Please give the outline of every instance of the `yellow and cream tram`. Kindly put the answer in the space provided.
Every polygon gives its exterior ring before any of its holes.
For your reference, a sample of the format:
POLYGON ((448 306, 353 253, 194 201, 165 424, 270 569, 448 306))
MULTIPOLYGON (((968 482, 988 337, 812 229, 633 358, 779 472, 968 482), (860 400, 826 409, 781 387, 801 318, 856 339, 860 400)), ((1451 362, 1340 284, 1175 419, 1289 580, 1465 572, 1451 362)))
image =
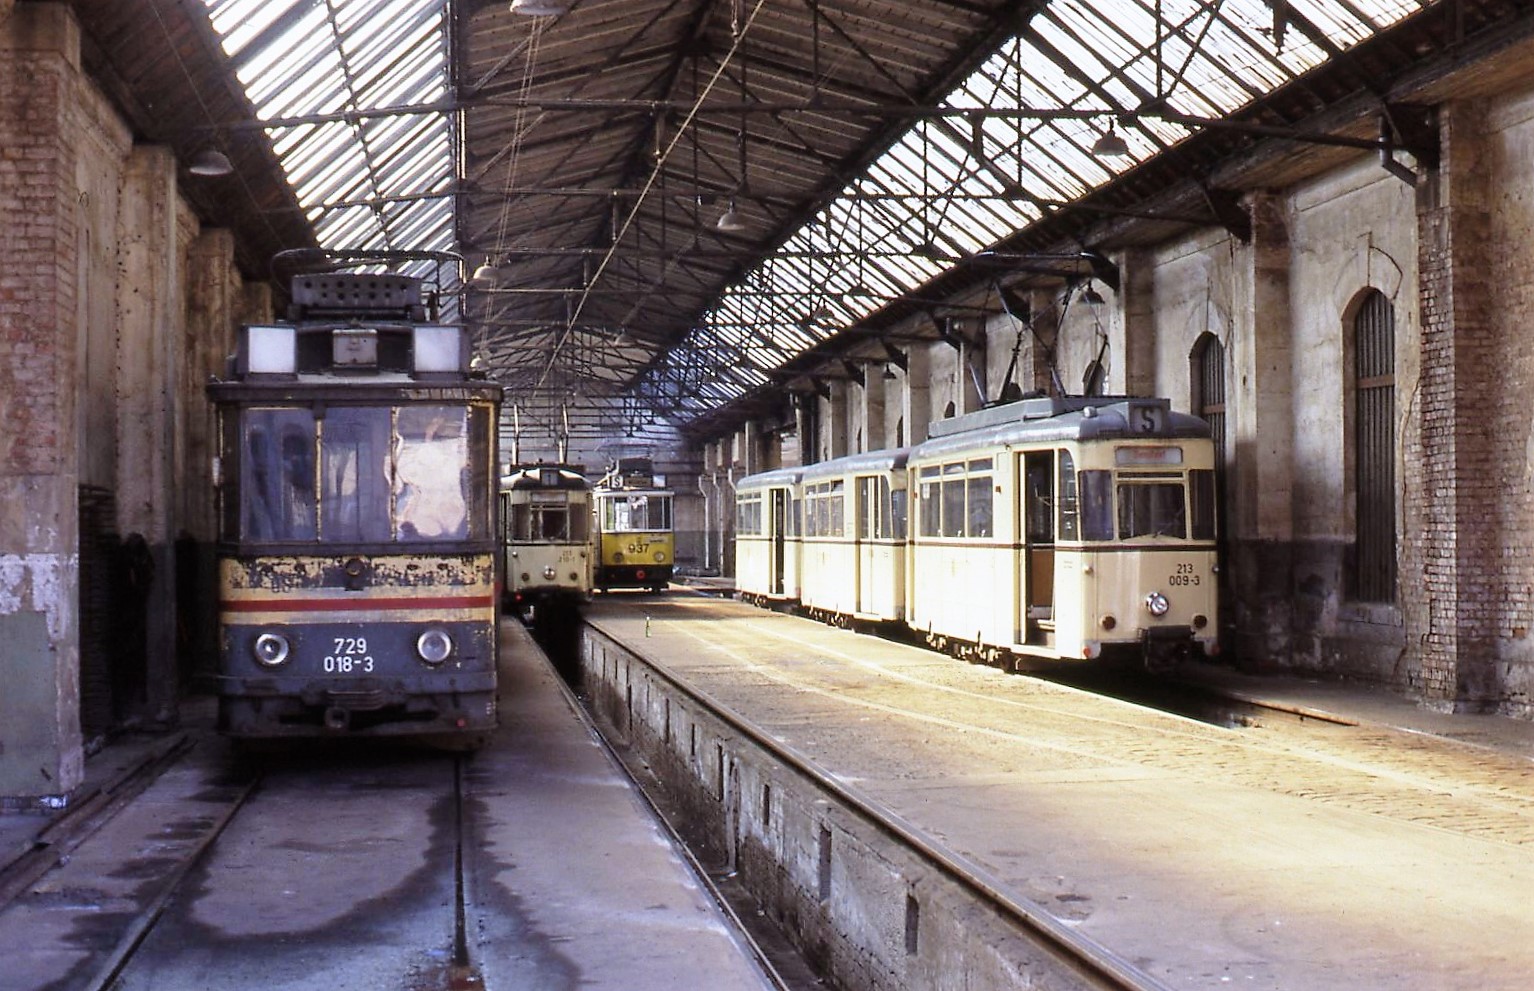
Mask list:
POLYGON ((597 558, 593 582, 595 587, 605 592, 617 588, 664 590, 670 582, 674 567, 673 491, 657 485, 650 463, 647 459, 626 459, 615 464, 593 490, 595 531, 597 558))

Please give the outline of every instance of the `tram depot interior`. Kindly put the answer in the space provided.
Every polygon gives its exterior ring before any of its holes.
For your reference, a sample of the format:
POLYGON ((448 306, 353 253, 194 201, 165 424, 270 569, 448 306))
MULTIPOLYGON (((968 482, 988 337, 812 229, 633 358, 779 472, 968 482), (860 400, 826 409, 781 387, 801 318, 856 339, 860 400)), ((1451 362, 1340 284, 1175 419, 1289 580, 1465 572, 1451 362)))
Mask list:
POLYGON ((277 251, 302 247, 448 250, 463 256, 448 302, 469 328, 478 368, 505 387, 501 461, 577 463, 593 477, 616 458, 648 457, 674 493, 678 576, 732 576, 733 481, 763 470, 921 442, 930 423, 1025 394, 1158 396, 1212 424, 1218 457, 1222 617, 1220 664, 1371 683, 1441 711, 1534 717, 1534 332, 1534 4, 1525 0, 1081 0, 584 0, 544 6, 520 0, 0 0, 0 453, 0 791, 9 806, 66 798, 81 782, 86 752, 121 729, 175 725, 209 651, 214 485, 206 383, 223 372, 238 323, 281 315, 286 292, 269 265, 277 251))

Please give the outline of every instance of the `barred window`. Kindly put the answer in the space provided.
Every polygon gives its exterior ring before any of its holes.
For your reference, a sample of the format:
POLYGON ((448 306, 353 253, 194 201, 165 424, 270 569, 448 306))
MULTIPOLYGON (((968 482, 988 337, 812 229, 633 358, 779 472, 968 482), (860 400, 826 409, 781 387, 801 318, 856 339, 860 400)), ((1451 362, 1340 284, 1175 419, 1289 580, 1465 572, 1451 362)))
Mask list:
POLYGON ((1351 569, 1353 597, 1358 601, 1388 603, 1396 601, 1397 570, 1396 559, 1394 327, 1393 309, 1384 294, 1370 289, 1353 323, 1355 411, 1353 437, 1356 539, 1351 569))

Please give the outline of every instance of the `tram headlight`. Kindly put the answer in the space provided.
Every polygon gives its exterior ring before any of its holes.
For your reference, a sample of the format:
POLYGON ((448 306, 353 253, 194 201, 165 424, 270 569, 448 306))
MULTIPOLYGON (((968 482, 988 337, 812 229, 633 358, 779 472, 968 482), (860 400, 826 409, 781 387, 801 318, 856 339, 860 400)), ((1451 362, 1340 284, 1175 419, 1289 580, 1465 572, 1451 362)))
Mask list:
POLYGON ((653 558, 656 563, 663 563, 665 560, 665 553, 662 551, 657 551, 653 554, 653 558))
POLYGON ((253 654, 258 663, 268 667, 276 667, 287 661, 291 652, 291 646, 287 637, 280 633, 266 632, 258 635, 252 646, 253 654))
POLYGON ((1155 617, 1159 618, 1165 616, 1169 610, 1170 604, 1166 596, 1157 590, 1148 594, 1145 599, 1145 605, 1148 611, 1155 617))
POLYGON ((545 580, 551 581, 556 579, 557 575, 557 569, 553 566, 546 566, 543 570, 543 576, 545 580))
POLYGON ((451 656, 453 649, 453 641, 447 632, 439 628, 432 628, 421 633, 416 642, 416 651, 423 661, 431 665, 439 665, 451 656))

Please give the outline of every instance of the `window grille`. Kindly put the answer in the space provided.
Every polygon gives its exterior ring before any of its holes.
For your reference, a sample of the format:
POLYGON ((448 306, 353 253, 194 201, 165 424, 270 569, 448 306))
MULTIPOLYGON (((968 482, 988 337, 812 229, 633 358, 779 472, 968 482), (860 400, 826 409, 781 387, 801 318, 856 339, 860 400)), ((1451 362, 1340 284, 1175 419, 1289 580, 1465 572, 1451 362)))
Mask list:
POLYGON ((1355 508, 1356 542, 1352 570, 1354 599, 1365 602, 1395 603, 1396 599, 1397 572, 1396 555, 1394 325, 1393 308, 1382 293, 1371 290, 1354 320, 1355 404, 1353 447, 1355 478, 1355 508))

